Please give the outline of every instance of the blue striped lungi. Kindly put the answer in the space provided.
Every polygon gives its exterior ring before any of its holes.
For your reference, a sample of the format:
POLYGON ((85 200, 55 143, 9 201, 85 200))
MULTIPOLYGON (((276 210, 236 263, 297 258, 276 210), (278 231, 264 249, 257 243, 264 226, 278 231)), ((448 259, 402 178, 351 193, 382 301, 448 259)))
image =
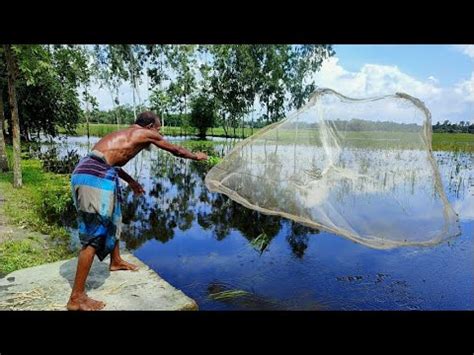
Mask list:
POLYGON ((120 203, 120 190, 118 172, 118 167, 113 167, 106 162, 104 155, 100 152, 94 150, 87 156, 80 161, 73 172, 71 178, 71 185, 74 204, 77 210, 79 235, 80 240, 83 247, 90 245, 96 249, 96 254, 101 261, 113 250, 120 235, 122 217, 120 203))

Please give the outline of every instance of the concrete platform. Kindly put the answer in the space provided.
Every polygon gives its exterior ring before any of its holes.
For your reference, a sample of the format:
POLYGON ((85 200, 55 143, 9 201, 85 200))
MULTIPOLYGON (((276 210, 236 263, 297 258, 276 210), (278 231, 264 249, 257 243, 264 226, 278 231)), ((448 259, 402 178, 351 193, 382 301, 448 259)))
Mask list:
MULTIPOLYGON (((95 258, 86 285, 86 291, 90 297, 107 303, 104 310, 197 310, 198 306, 195 301, 173 287, 129 252, 123 251, 122 256, 124 260, 139 265, 140 270, 136 272, 126 271, 119 271, 109 272, 109 257, 102 262, 95 258)), ((77 258, 57 262, 15 271, 0 279, 0 310, 64 310, 70 294, 76 270, 77 258)))

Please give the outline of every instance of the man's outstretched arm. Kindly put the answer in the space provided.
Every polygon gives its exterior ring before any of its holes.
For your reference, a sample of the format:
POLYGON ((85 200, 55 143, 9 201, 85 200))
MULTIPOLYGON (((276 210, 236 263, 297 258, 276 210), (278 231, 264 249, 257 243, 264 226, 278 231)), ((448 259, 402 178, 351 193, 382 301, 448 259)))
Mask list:
POLYGON ((207 154, 200 152, 194 153, 180 146, 174 145, 165 140, 161 135, 155 132, 147 132, 147 138, 149 142, 160 148, 165 150, 176 156, 188 159, 197 160, 207 160, 208 158, 207 154))

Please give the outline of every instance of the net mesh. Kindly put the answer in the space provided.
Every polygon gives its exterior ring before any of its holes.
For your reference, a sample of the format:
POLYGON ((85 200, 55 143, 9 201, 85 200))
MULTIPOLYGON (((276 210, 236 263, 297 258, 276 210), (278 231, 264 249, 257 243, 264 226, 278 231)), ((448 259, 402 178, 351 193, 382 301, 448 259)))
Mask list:
POLYGON ((431 152, 431 114, 420 100, 402 93, 369 99, 350 99, 330 89, 318 89, 306 105, 283 120, 267 127, 238 144, 221 162, 210 170, 206 177, 206 185, 211 191, 222 193, 244 206, 266 214, 279 215, 313 228, 329 231, 374 248, 382 249, 405 245, 432 245, 459 234, 457 218, 445 195, 437 167, 431 152))

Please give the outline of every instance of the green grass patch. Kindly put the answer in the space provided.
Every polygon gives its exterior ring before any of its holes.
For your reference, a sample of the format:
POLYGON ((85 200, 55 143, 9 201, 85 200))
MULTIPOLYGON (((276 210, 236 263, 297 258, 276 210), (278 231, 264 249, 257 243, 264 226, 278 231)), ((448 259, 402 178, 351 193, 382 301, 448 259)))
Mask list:
POLYGON ((38 243, 38 241, 27 239, 20 240, 8 240, 1 244, 0 245, 0 275, 5 275, 16 270, 35 266, 68 258, 72 256, 70 252, 66 248, 60 247, 52 247, 45 243, 38 243))
POLYGON ((61 221, 56 218, 64 213, 69 208, 72 201, 72 197, 70 191, 69 175, 62 175, 44 172, 41 166, 41 161, 29 159, 27 160, 22 160, 22 169, 23 187, 19 189, 12 188, 13 172, 3 173, 0 174, 0 191, 5 200, 0 212, 7 216, 10 223, 21 227, 26 228, 56 237, 65 238, 69 237, 69 235, 63 226, 61 221))
POLYGON ((474 134, 464 133, 433 133, 433 141, 432 145, 434 150, 449 151, 459 151, 474 152, 474 134))
MULTIPOLYGON (((400 132, 375 132, 346 132, 346 137, 356 146, 369 142, 374 146, 390 145, 390 140, 401 140, 411 146, 413 141, 409 137, 414 133, 400 132)), ((457 150, 472 152, 474 151, 474 134, 462 133, 433 133, 433 150, 459 151, 457 150)), ((129 127, 128 124, 117 125, 115 124, 96 124, 90 124, 90 135, 95 136, 102 137, 117 130, 129 127)), ((190 127, 185 128, 166 126, 162 128, 162 133, 166 136, 197 135, 197 129, 190 127)), ((312 142, 317 137, 314 130, 308 129, 302 129, 298 131, 297 142, 312 142)), ((295 130, 290 130, 280 129, 278 135, 278 139, 284 142, 294 141, 295 137, 295 130)), ((238 128, 235 132, 235 138, 246 138, 258 132, 260 129, 243 128, 245 129, 238 128)), ((222 127, 215 127, 207 131, 208 136, 222 137, 226 137, 226 133, 222 127)), ((86 124, 79 124, 76 130, 77 135, 87 135, 86 124)), ((276 133, 268 133, 265 138, 272 140, 277 138, 276 133)), ((226 131, 230 137, 234 136, 233 128, 226 131)), ((64 133, 64 131, 59 132, 64 133)))
MULTIPOLYGON (((69 247, 70 236, 64 226, 63 216, 71 216, 72 198, 70 191, 69 175, 62 175, 44 172, 40 160, 22 159, 22 168, 23 188, 16 189, 12 187, 13 172, 0 173, 0 194, 5 200, 1 206, 0 213, 7 218, 8 223, 25 229, 39 232, 51 236, 40 243, 32 239, 8 240, 0 245, 0 272, 5 273, 18 269, 55 261, 74 256, 69 247)), ((12 148, 7 146, 7 153, 11 160, 12 148)))
MULTIPOLYGON (((91 123, 89 126, 89 134, 92 136, 102 137, 112 132, 129 127, 129 124, 123 124, 119 125, 115 124, 103 124, 91 123)), ((161 129, 161 133, 166 136, 192 136, 197 135, 198 131, 197 128, 191 127, 180 127, 166 126, 161 129)), ((232 128, 227 130, 229 136, 233 137, 234 136, 239 138, 243 137, 247 137, 258 131, 258 129, 244 128, 245 129, 239 128, 235 130, 235 136, 232 128)), ((208 128, 207 136, 225 137, 226 133, 222 127, 208 128)), ((87 135, 87 128, 86 124, 79 124, 76 129, 76 134, 80 136, 87 135)), ((59 133, 65 133, 64 129, 60 129, 59 133)))

